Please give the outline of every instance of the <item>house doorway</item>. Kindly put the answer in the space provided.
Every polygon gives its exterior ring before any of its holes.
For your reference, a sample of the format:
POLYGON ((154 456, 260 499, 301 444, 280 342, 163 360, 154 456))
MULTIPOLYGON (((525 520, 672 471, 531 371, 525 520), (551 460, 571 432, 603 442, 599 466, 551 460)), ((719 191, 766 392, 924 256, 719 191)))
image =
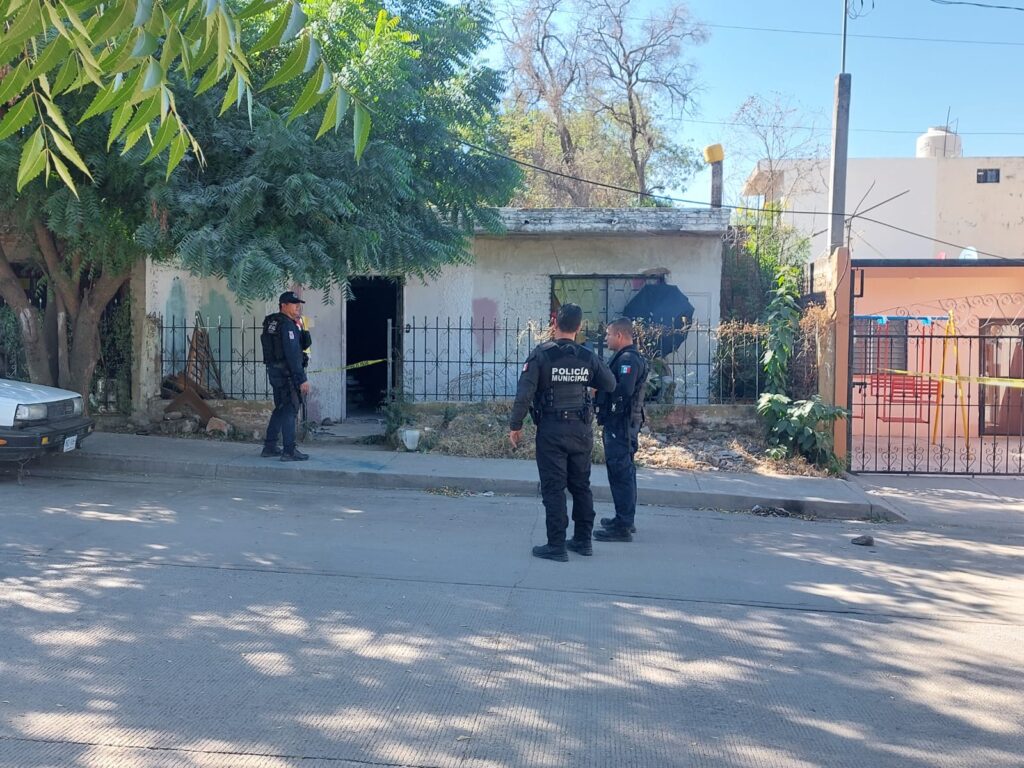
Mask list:
MULTIPOLYGON (((981 353, 980 370, 983 377, 1014 379, 1024 378, 1024 323, 1014 320, 990 319, 981 321, 980 327, 982 339, 979 347, 981 353)), ((1010 388, 998 385, 981 385, 980 390, 979 405, 982 416, 982 435, 1010 436, 1020 438, 1024 437, 1024 394, 1019 388, 1010 388)))
POLYGON ((381 360, 385 361, 346 371, 346 410, 349 418, 374 414, 385 397, 388 387, 388 320, 392 320, 392 327, 399 326, 401 303, 401 283, 398 279, 378 277, 353 278, 350 282, 352 297, 346 303, 346 363, 350 365, 365 361, 381 360))

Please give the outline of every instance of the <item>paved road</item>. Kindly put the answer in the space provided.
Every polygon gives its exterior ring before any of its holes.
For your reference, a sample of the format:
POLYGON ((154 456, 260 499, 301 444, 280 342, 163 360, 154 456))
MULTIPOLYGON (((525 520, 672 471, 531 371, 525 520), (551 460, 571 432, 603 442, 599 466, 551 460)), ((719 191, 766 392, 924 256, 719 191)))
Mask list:
POLYGON ((637 543, 597 545, 595 557, 558 565, 527 556, 544 531, 539 501, 332 489, 69 480, 0 478, 0 766, 15 768, 180 767, 235 768, 606 766, 844 767, 1019 766, 1024 749, 1024 537, 991 528, 857 525, 661 509, 641 511, 637 543), (852 547, 848 539, 864 530, 876 534, 876 549, 852 547))

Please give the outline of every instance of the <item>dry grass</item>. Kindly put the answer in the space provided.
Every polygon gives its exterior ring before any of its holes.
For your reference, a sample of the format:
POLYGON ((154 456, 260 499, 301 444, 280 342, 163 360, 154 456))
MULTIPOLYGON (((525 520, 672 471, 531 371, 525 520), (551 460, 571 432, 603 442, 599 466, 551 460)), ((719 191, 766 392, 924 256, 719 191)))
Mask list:
MULTIPOLYGON (((639 466, 692 471, 728 471, 808 476, 826 476, 825 472, 801 459, 774 462, 765 456, 766 445, 758 434, 734 428, 705 430, 690 428, 685 430, 662 432, 657 435, 642 434, 636 459, 639 466)), ((422 431, 421 450, 442 454, 467 457, 531 459, 535 457, 534 442, 536 431, 532 424, 526 423, 523 443, 514 451, 508 441, 508 422, 511 406, 507 402, 483 405, 461 406, 446 411, 413 409, 413 426, 422 431)), ((594 463, 604 464, 604 453, 599 428, 595 424, 594 463)))

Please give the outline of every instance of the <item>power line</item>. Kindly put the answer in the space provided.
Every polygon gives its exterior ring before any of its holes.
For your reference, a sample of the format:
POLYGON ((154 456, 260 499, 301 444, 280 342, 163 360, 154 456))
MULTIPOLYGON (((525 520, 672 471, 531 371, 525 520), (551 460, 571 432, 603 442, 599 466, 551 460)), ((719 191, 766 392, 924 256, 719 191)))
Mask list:
MULTIPOLYGON (((904 42, 912 42, 1005 47, 1024 47, 1024 42, 1018 41, 968 39, 950 38, 938 38, 907 35, 890 35, 859 33, 848 33, 847 37, 852 38, 904 42)), ((723 24, 695 21, 693 25, 711 29, 758 32, 825 37, 842 37, 840 32, 779 27, 765 27, 723 24)), ((651 17, 623 16, 625 20, 651 23, 659 20, 651 17)), ((586 16, 582 12, 571 9, 562 9, 561 13, 582 17, 586 16)), ((1015 8, 1007 6, 1007 8, 1024 11, 1024 8, 1015 8)), ((984 6, 983 7, 995 8, 1003 6, 984 6)), ((931 0, 936 3, 940 0, 931 0)))
MULTIPOLYGON (((621 192, 635 196, 701 207, 712 207, 708 201, 701 201, 656 194, 576 176, 528 162, 497 151, 464 140, 452 135, 456 142, 466 147, 503 159, 532 170, 594 186, 621 192)), ((940 239, 857 213, 844 216, 848 219, 859 219, 937 244, 945 245, 963 251, 967 246, 940 239)), ((1022 259, 975 249, 978 255, 1000 260, 1017 261, 1022 259)), ((782 213, 819 216, 824 212, 787 209, 782 213)), ((721 204, 722 209, 738 211, 750 210, 749 206, 721 204)))
MULTIPOLYGON (((801 130, 816 132, 824 132, 828 130, 826 126, 811 126, 772 124, 745 123, 734 121, 719 121, 699 119, 685 119, 684 122, 698 124, 725 126, 762 128, 767 129, 801 130)), ((894 129, 866 128, 850 128, 851 131, 870 133, 910 135, 920 135, 922 130, 894 129)), ((1024 131, 968 131, 956 133, 960 136, 1024 136, 1024 131)))
MULTIPOLYGON (((941 38, 913 36, 887 35, 856 33, 848 33, 847 37, 854 38, 892 41, 973 45, 1023 47, 1024 42, 1013 41, 941 38)), ((812 36, 833 37, 841 37, 841 33, 827 31, 786 28, 764 27, 702 23, 701 25, 709 28, 718 29, 812 36)))
POLYGON ((967 6, 992 10, 1008 10, 1024 12, 1024 7, 982 3, 978 2, 972 2, 965 0, 930 0, 936 4, 951 6, 967 6))

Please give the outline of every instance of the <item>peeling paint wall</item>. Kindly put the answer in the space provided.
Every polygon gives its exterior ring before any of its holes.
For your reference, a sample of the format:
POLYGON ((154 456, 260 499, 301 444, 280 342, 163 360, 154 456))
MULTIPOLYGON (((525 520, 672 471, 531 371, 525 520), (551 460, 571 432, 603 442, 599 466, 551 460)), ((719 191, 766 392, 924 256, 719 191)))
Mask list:
MULTIPOLYGON (((405 321, 414 327, 441 325, 439 333, 429 332, 405 342, 415 346, 415 354, 407 357, 405 374, 407 391, 421 399, 476 399, 478 393, 510 397, 532 338, 517 338, 516 330, 532 322, 543 328, 548 324, 553 276, 640 275, 653 271, 664 272, 666 281, 680 287, 695 306, 695 322, 716 327, 719 322, 722 255, 719 235, 656 234, 620 236, 589 235, 478 237, 473 246, 476 264, 447 268, 437 280, 426 284, 408 283, 405 289, 405 321), (445 326, 448 319, 469 330, 448 334, 445 326)), ((698 373, 676 387, 677 399, 706 400, 710 366, 693 366, 698 373)), ((673 357, 674 363, 708 358, 706 334, 700 351, 689 340, 673 357)))
MULTIPOLYGON (((151 263, 147 265, 146 290, 146 313, 158 316, 163 320, 161 376, 182 370, 186 359, 190 334, 198 310, 209 329, 210 344, 214 359, 222 361, 218 368, 224 388, 239 399, 267 399, 268 388, 259 340, 259 334, 263 316, 277 310, 276 301, 241 303, 222 279, 197 278, 173 267, 151 263)), ((309 376, 313 389, 307 405, 309 418, 319 420, 324 418, 341 419, 344 393, 344 378, 341 353, 342 307, 340 292, 334 291, 326 296, 318 292, 304 291, 294 286, 283 286, 282 291, 292 288, 306 300, 304 311, 313 339, 309 376)))
MULTIPOLYGON (((403 286, 403 322, 409 325, 463 323, 463 332, 452 334, 450 346, 417 339, 418 353, 432 358, 431 389, 452 392, 452 399, 479 399, 482 385, 512 396, 523 361, 535 339, 529 334, 506 333, 505 322, 524 328, 530 321, 547 328, 553 275, 638 275, 653 270, 665 273, 668 282, 678 285, 695 306, 697 323, 718 325, 721 272, 721 242, 719 233, 700 234, 515 235, 477 238, 473 246, 476 264, 447 267, 437 279, 424 282, 408 279, 403 286)), ((148 264, 145 279, 145 314, 163 318, 161 365, 155 366, 161 376, 184 369, 189 333, 198 310, 209 327, 213 358, 235 362, 219 366, 224 388, 247 400, 265 398, 267 392, 258 339, 261 318, 277 306, 272 302, 241 305, 222 280, 195 278, 169 266, 148 264)), ((326 297, 306 292, 305 316, 312 321, 313 349, 310 377, 313 387, 308 415, 313 419, 342 418, 345 392, 343 303, 337 291, 326 297)), ((677 398, 699 399, 707 393, 708 366, 695 368, 703 372, 676 387, 677 398)), ((695 360, 698 352, 689 341, 675 354, 676 361, 695 360)), ((398 332, 399 352, 412 346, 410 334, 398 332)), ((699 353, 702 360, 708 356, 706 334, 699 353)), ((149 392, 159 387, 159 380, 149 383, 149 392)))

